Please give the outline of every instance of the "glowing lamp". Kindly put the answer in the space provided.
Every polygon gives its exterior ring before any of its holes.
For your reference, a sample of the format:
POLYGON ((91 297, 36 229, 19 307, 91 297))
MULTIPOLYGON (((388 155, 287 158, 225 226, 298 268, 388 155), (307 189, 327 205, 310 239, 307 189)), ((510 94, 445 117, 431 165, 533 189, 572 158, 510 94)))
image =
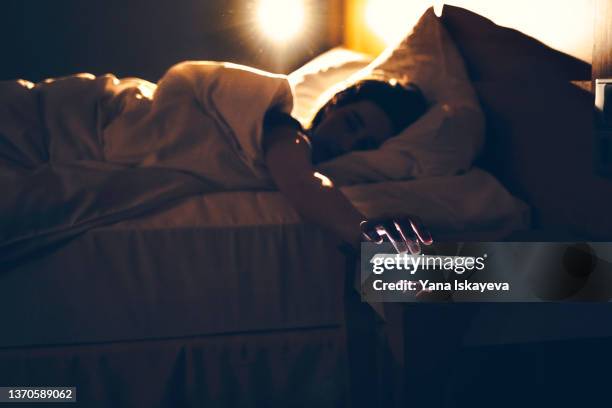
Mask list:
POLYGON ((304 24, 305 18, 305 8, 303 0, 260 0, 257 12, 257 16, 260 29, 271 40, 278 43, 284 43, 297 35, 301 30, 304 24))

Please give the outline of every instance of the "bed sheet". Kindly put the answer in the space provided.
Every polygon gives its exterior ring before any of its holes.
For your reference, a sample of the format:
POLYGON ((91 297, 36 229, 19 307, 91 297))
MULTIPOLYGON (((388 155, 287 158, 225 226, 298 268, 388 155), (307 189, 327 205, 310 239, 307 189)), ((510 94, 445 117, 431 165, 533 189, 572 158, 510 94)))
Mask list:
POLYGON ((91 230, 48 254, 28 261, 0 275, 0 319, 7 328, 0 337, 0 347, 27 346, 153 339, 187 336, 331 326, 339 324, 342 316, 343 258, 332 238, 318 228, 303 224, 278 193, 237 192, 197 196, 180 202, 171 208, 110 226, 91 230))

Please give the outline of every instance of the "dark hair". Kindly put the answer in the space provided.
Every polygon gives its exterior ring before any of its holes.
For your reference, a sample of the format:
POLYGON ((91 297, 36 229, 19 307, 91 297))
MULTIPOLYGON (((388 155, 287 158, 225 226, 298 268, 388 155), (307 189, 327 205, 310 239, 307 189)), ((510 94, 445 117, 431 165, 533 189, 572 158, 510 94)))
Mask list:
POLYGON ((414 122, 427 111, 428 107, 427 103, 422 93, 417 86, 411 84, 404 86, 394 83, 378 80, 362 80, 343 90, 334 95, 316 114, 309 128, 313 129, 317 127, 331 110, 357 102, 365 100, 371 101, 377 105, 387 114, 391 121, 395 133, 399 133, 405 128, 414 122))

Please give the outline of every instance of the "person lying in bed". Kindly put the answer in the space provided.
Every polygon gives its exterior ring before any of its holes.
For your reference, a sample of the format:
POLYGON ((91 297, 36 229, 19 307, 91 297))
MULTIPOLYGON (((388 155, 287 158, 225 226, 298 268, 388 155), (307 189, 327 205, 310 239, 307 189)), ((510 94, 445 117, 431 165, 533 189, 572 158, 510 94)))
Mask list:
POLYGON ((365 218, 327 177, 315 171, 314 165, 337 157, 352 151, 376 149, 385 141, 413 123, 427 111, 427 103, 416 85, 407 87, 378 80, 362 80, 333 96, 317 113, 308 129, 304 131, 299 122, 286 113, 273 109, 267 112, 264 121, 263 145, 265 162, 276 185, 301 215, 331 229, 348 243, 358 245, 364 233, 369 241, 379 241, 386 236, 398 250, 419 253, 421 242, 429 246, 431 238, 416 216, 401 220, 378 220, 364 221, 365 218))
MULTIPOLYGON (((309 129, 305 130, 290 115, 294 97, 287 77, 233 64, 203 61, 189 61, 172 66, 156 85, 136 78, 118 79, 112 75, 77 75, 34 84, 23 81, 0 83, 0 99, 9 109, 0 110, 11 117, 0 122, 0 144, 14 148, 0 150, 0 167, 25 178, 10 183, 22 187, 13 194, 17 197, 33 196, 33 186, 58 185, 71 187, 54 190, 53 199, 34 201, 26 218, 42 217, 40 223, 49 231, 63 231, 74 225, 96 226, 119 219, 127 208, 134 215, 139 209, 153 207, 148 189, 163 191, 165 200, 184 195, 183 188, 194 193, 263 189, 276 185, 303 218, 330 230, 355 248, 363 238, 378 241, 384 236, 397 243, 399 250, 417 252, 420 244, 432 241, 417 219, 368 221, 330 180, 315 170, 316 164, 354 150, 375 148, 413 122, 428 109, 424 99, 416 87, 406 88, 384 82, 368 81, 357 84, 333 97, 318 113, 309 129), (153 168, 168 170, 167 177, 189 175, 189 187, 147 179, 142 185, 132 182, 129 190, 117 195, 96 193, 96 186, 108 186, 116 169, 153 168), (81 209, 74 215, 65 211, 52 212, 57 218, 43 217, 54 206, 64 206, 66 201, 81 209), (96 200, 105 200, 105 211, 96 211, 96 200), (79 176, 79 166, 94 179, 79 176), (41 118, 37 123, 24 122, 21 118, 41 118), (30 128, 45 130, 33 132, 30 128)), ((16 235, 30 236, 29 224, 25 223, 16 235)), ((20 207, 6 213, 22 213, 20 207)))
POLYGON ((362 81, 336 94, 320 109, 308 130, 302 129, 299 122, 290 116, 293 103, 293 94, 286 77, 235 64, 197 61, 180 63, 171 68, 159 82, 151 99, 130 95, 124 103, 127 107, 105 130, 105 157, 110 161, 150 166, 170 167, 192 172, 208 179, 223 182, 227 189, 257 188, 249 183, 270 178, 301 216, 333 232, 345 242, 357 247, 364 237, 378 242, 382 237, 396 243, 399 251, 419 252, 420 244, 430 244, 431 238, 417 219, 367 220, 329 179, 315 170, 316 165, 354 150, 374 149, 415 121, 427 110, 427 103, 416 86, 406 87, 376 80, 362 81))

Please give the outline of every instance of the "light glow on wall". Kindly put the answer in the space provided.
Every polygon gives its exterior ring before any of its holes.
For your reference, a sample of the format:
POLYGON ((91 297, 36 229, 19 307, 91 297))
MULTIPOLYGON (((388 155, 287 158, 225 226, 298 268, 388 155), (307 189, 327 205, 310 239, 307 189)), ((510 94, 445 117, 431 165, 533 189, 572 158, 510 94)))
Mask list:
POLYGON ((463 7, 482 15, 500 25, 516 29, 543 42, 552 47, 591 63, 594 37, 595 0, 485 0, 444 0, 448 4, 463 7))
POLYGON ((515 29, 535 38, 552 47, 588 62, 592 61, 593 38, 593 27, 595 11, 595 0, 417 0, 344 0, 346 13, 345 28, 345 42, 349 48, 375 55, 381 52, 385 47, 393 44, 411 29, 427 7, 434 6, 437 14, 440 15, 443 3, 466 8, 487 18, 499 25, 515 29))
POLYGON ((444 0, 344 0, 345 22, 345 28, 344 33, 346 46, 355 50, 375 55, 381 52, 385 47, 396 43, 409 33, 420 17, 428 7, 434 6, 437 14, 441 10, 444 0))
POLYGON ((259 26, 262 32, 272 41, 278 43, 285 43, 301 32, 304 26, 306 17, 306 9, 303 0, 260 0, 257 11, 257 17, 259 26))
POLYGON ((426 9, 433 2, 429 1, 384 0, 369 0, 366 6, 365 13, 366 22, 369 28, 387 45, 393 43, 399 39, 411 29, 426 9))

